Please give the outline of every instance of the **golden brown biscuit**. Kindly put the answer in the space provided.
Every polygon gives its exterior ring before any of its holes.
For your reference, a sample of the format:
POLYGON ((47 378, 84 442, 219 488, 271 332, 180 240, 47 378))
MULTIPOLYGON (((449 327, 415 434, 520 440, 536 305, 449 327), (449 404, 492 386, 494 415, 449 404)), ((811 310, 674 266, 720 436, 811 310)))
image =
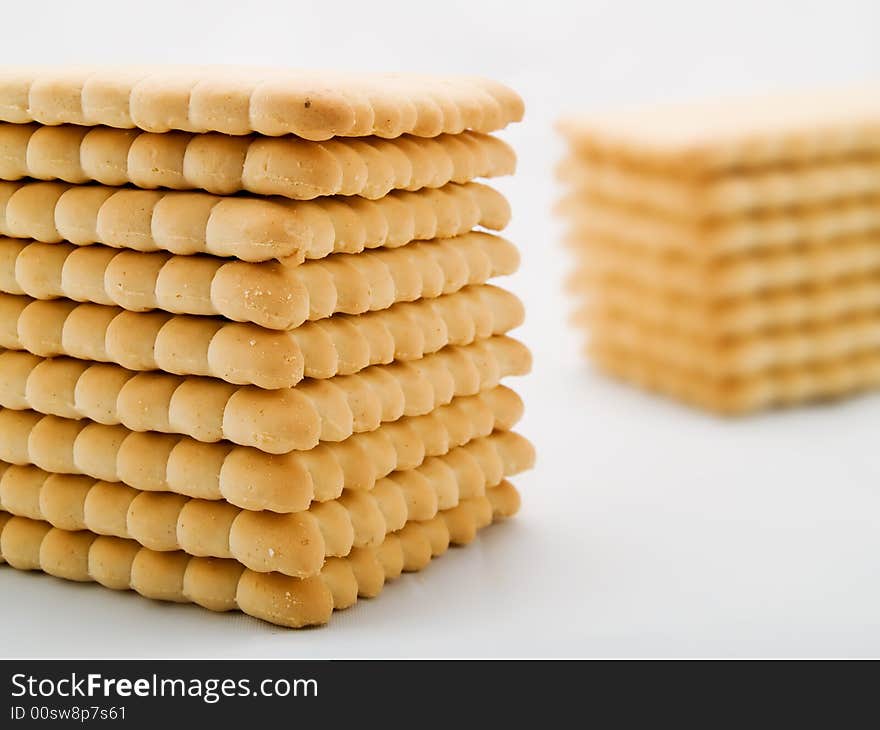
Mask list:
POLYGON ((44 358, 20 351, 0 351, 0 406, 13 409, 31 409, 40 413, 74 419, 86 418, 105 425, 121 424, 132 430, 183 434, 208 443, 224 440, 277 454, 310 449, 322 442, 342 441, 354 433, 370 431, 404 416, 424 415, 460 396, 472 395, 497 385, 504 376, 525 374, 530 368, 531 354, 520 342, 501 336, 477 341, 465 347, 451 346, 417 360, 370 367, 354 374, 322 380, 305 380, 293 388, 269 391, 252 386, 234 386, 212 378, 182 377, 160 372, 136 373, 111 364, 99 364, 62 357, 44 358))
POLYGON ((235 559, 254 571, 308 577, 319 573, 327 557, 344 557, 354 549, 381 544, 387 535, 403 528, 407 522, 432 520, 439 511, 451 509, 464 500, 479 497, 508 477, 533 466, 534 450, 527 440, 511 432, 498 432, 456 448, 442 457, 431 457, 414 470, 393 473, 379 481, 370 492, 347 492, 336 500, 313 505, 308 511, 289 515, 245 511, 223 502, 193 499, 170 493, 141 492, 123 484, 97 481, 83 476, 50 474, 35 467, 0 464, 0 508, 13 515, 45 521, 64 530, 88 530, 97 534, 127 538, 156 551, 183 551, 191 555, 235 559))
POLYGON ((268 389, 291 388, 304 378, 324 378, 353 373, 371 365, 417 359, 451 344, 464 345, 489 336, 503 334, 521 324, 525 313, 517 297, 492 285, 478 285, 432 299, 398 303, 385 310, 358 315, 339 315, 284 332, 265 329, 251 323, 234 323, 215 318, 153 312, 135 313, 108 306, 67 300, 33 300, 25 296, 0 294, 0 347, 51 357, 62 355, 99 362, 113 362, 131 370, 162 370, 173 374, 210 376, 234 384, 251 384, 268 389))
POLYGON ((655 359, 643 352, 610 343, 596 341, 591 343, 589 353, 602 369, 614 376, 648 389, 724 415, 739 415, 770 407, 789 406, 805 402, 847 396, 880 386, 880 358, 872 352, 842 358, 768 370, 739 377, 713 376, 692 367, 683 367, 655 359))
POLYGON ((880 300, 880 255, 875 244, 880 218, 874 199, 880 191, 880 166, 875 162, 880 144, 880 106, 868 89, 832 92, 690 105, 585 117, 562 124, 571 151, 557 172, 569 189, 557 209, 569 221, 566 242, 577 262, 568 284, 580 301, 575 321, 589 332, 589 351, 608 372, 720 412, 742 412, 761 407, 853 392, 877 381, 872 354, 880 341, 876 314, 880 300))
POLYGON ((820 244, 801 243, 771 251, 721 255, 697 251, 676 253, 659 251, 608 239, 594 238, 569 238, 568 242, 575 259, 575 267, 569 277, 573 290, 580 294, 588 292, 594 281, 613 281, 630 282, 640 288, 672 295, 695 296, 714 301, 773 293, 792 288, 832 286, 841 281, 880 273, 880 250, 869 236, 831 240, 820 244))
POLYGON ((396 73, 385 74, 247 67, 26 67, 7 66, 0 70, 0 119, 16 123, 35 121, 47 125, 70 124, 142 129, 153 132, 180 130, 199 133, 213 131, 239 136, 253 132, 271 136, 290 134, 313 140, 325 140, 335 136, 356 137, 370 135, 392 138, 408 133, 428 137, 472 129, 483 132, 494 131, 522 118, 523 102, 515 92, 495 81, 471 77, 446 77, 396 73))
POLYGON ((183 256, 157 252, 120 251, 99 245, 79 247, 64 243, 54 244, 0 237, 0 291, 43 299, 68 298, 76 301, 118 306, 129 311, 163 310, 172 313, 222 316, 235 321, 252 322, 271 329, 285 330, 339 313, 356 314, 385 309, 397 302, 437 297, 514 272, 519 265, 519 253, 510 241, 475 230, 457 237, 412 243, 397 249, 379 249, 358 254, 336 254, 295 267, 279 262, 250 263, 200 255, 183 256))
POLYGON ((10 566, 23 570, 41 570, 65 579, 96 582, 115 590, 133 590, 148 598, 178 602, 192 602, 214 611, 239 610, 275 624, 295 628, 326 623, 332 611, 351 607, 359 597, 375 597, 387 581, 398 577, 401 572, 419 570, 451 545, 471 542, 477 530, 496 520, 513 515, 519 508, 519 495, 508 481, 488 490, 486 496, 471 498, 425 522, 410 522, 402 530, 388 535, 380 546, 354 549, 347 558, 329 558, 318 576, 303 578, 251 571, 236 561, 219 558, 191 557, 181 552, 155 552, 123 538, 96 535, 87 531, 71 532, 23 517, 0 518, 0 555, 10 566))
POLYGON ((654 362, 666 363, 673 368, 683 367, 716 377, 743 378, 771 370, 817 365, 850 357, 857 358, 880 348, 880 319, 875 314, 832 321, 810 326, 776 330, 727 339, 711 335, 695 334, 673 329, 669 325, 656 326, 641 318, 623 316, 620 312, 609 318, 596 312, 590 319, 591 343, 600 348, 627 348, 654 362))
POLYGON ((765 332, 814 327, 866 316, 880 310, 880 277, 876 276, 843 279, 832 285, 815 285, 722 300, 713 300, 697 296, 679 295, 656 291, 622 279, 594 279, 583 283, 587 298, 574 320, 586 324, 595 318, 609 322, 620 317, 625 320, 639 320, 656 327, 663 327, 701 339, 711 338, 732 340, 752 337, 765 332))
POLYGON ((495 137, 471 132, 428 139, 408 136, 388 141, 377 137, 311 142, 297 138, 235 137, 219 134, 190 134, 182 132, 156 134, 98 127, 0 124, 0 179, 12 181, 28 178, 76 183, 97 182, 111 186, 132 185, 144 189, 202 190, 225 196, 242 191, 301 200, 337 195, 356 195, 375 200, 396 189, 413 191, 423 188, 437 188, 451 182, 466 183, 478 178, 513 174, 516 156, 508 145, 495 137))
POLYGON ((716 221, 682 220, 635 211, 615 204, 591 200, 566 198, 558 206, 559 212, 568 218, 571 228, 571 240, 609 240, 662 252, 724 254, 771 251, 803 244, 814 245, 827 244, 849 238, 875 236, 880 229, 880 212, 875 204, 858 199, 836 206, 783 210, 757 216, 737 216, 716 221))
POLYGON ((223 442, 209 444, 179 435, 133 432, 121 426, 108 426, 84 420, 71 420, 28 411, 0 410, 0 459, 13 464, 32 464, 49 472, 87 475, 103 481, 122 482, 139 490, 169 492, 210 500, 224 499, 244 509, 291 513, 308 509, 313 500, 322 502, 338 498, 344 490, 368 490, 393 471, 417 468, 428 456, 438 456, 475 438, 489 435, 494 429, 510 430, 521 417, 523 407, 519 396, 502 385, 473 396, 460 397, 426 415, 404 418, 337 443, 323 443, 311 450, 272 455, 253 448, 223 442))
POLYGON ((572 203, 581 200, 603 200, 659 215, 683 219, 715 220, 748 214, 762 214, 790 208, 817 208, 880 195, 880 164, 870 158, 849 157, 823 160, 807 165, 775 167, 753 170, 734 170, 708 180, 689 176, 673 176, 660 171, 638 170, 607 160, 574 155, 563 160, 559 167, 559 177, 570 191, 572 203))
POLYGON ((696 177, 775 165, 802 164, 834 158, 874 155, 880 150, 880 105, 876 88, 867 87, 773 95, 764 97, 699 102, 595 114, 565 120, 559 125, 573 150, 584 156, 611 160, 640 169, 663 170, 675 174, 696 177))
POLYGON ((355 253, 378 247, 396 248, 413 241, 461 235, 478 226, 501 231, 510 220, 510 207, 502 195, 487 186, 476 183, 456 184, 413 192, 395 191, 374 202, 358 197, 334 197, 305 201, 292 201, 278 197, 218 196, 200 192, 154 191, 45 182, 0 182, 0 234, 52 243, 66 241, 76 245, 101 244, 140 251, 163 251, 185 255, 203 253, 255 262, 279 259, 288 266, 338 253, 355 253))

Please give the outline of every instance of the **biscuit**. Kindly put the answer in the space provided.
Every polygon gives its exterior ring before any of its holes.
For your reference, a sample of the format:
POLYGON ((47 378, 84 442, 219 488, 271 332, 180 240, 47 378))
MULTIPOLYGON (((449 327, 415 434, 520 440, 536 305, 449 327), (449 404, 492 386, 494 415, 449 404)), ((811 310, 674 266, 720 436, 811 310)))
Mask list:
POLYGON ((0 409, 0 459, 14 465, 32 464, 48 472, 87 475, 103 481, 119 481, 142 491, 170 492, 210 500, 225 500, 244 509, 288 513, 306 510, 313 501, 323 502, 338 498, 345 489, 358 491, 371 490, 377 481, 394 471, 417 468, 428 456, 439 456, 478 437, 489 435, 494 430, 510 430, 522 416, 522 400, 512 391, 502 385, 475 395, 457 398, 425 415, 403 418, 369 432, 354 434, 343 442, 321 444, 313 449, 276 455, 224 442, 207 444, 179 435, 133 432, 123 427, 42 415, 33 411, 0 409))
POLYGON ((513 150, 498 138, 470 132, 433 138, 403 137, 392 140, 373 138, 312 142, 292 137, 232 137, 220 134, 190 134, 182 132, 156 134, 98 127, 0 124, 0 178, 11 181, 27 178, 75 183, 98 182, 110 186, 133 185, 142 189, 200 190, 227 196, 241 191, 300 200, 339 195, 377 199, 396 189, 413 191, 423 188, 438 188, 450 182, 463 183, 479 178, 513 174, 516 160, 513 150))
POLYGON ((634 286, 671 295, 700 297, 709 301, 766 294, 797 287, 833 286, 840 281, 880 273, 880 249, 870 237, 836 239, 817 245, 803 244, 771 251, 725 255, 715 255, 699 251, 675 253, 659 251, 615 241, 596 239, 569 240, 576 264, 570 278, 572 289, 580 293, 589 291, 595 281, 631 282, 634 286))
POLYGON ((534 459, 533 447, 523 438, 511 432, 499 432, 454 449, 444 456, 428 458, 421 466, 411 471, 395 472, 379 481, 371 492, 352 492, 293 515, 245 511, 223 502, 192 499, 169 493, 140 492, 122 484, 96 481, 87 477, 51 474, 32 466, 0 465, 0 507, 10 514, 45 521, 55 527, 131 539, 155 551, 182 551, 195 556, 236 559, 251 570, 303 577, 318 575, 327 557, 344 557, 354 549, 381 544, 387 535, 403 528, 407 522, 432 520, 439 511, 453 508, 463 500, 481 496, 508 477, 532 466, 534 459))
POLYGON ((519 325, 524 318, 523 306, 515 296, 492 285, 477 285, 437 298, 396 304, 385 310, 358 315, 339 315, 288 331, 269 330, 250 323, 233 323, 221 319, 159 312, 136 313, 109 306, 65 300, 33 300, 25 296, 0 294, 0 348, 26 351, 45 357, 65 355, 79 359, 115 363, 131 370, 163 370, 169 373, 215 377, 234 384, 251 384, 268 389, 291 388, 305 377, 324 378, 354 373, 370 365, 420 358, 447 345, 465 345, 482 338, 505 333, 519 325))
POLYGON ((295 267, 278 262, 249 263, 205 256, 177 256, 159 252, 120 251, 99 245, 83 247, 0 237, 0 291, 43 299, 66 298, 78 301, 118 306, 129 311, 161 310, 177 314, 217 315, 239 322, 252 322, 271 329, 285 330, 339 313, 357 314, 384 309, 397 302, 436 297, 516 271, 520 259, 516 248, 507 240, 481 232, 473 232, 452 238, 412 243, 399 249, 379 249, 358 254, 336 254, 295 267))
POLYGON ((723 415, 739 415, 770 407, 789 406, 804 402, 841 397, 880 386, 880 357, 872 352, 793 367, 768 370, 741 377, 727 377, 713 376, 694 368, 678 367, 654 359, 644 353, 611 344, 594 342, 590 346, 589 353, 602 369, 611 375, 723 415))
POLYGON ((625 348, 641 357, 676 368, 686 367, 711 376, 731 378, 748 376, 768 370, 819 364, 848 357, 859 357, 880 347, 880 319, 874 314, 817 324, 755 333, 742 337, 726 339, 718 336, 696 335, 671 328, 668 324, 656 326, 640 318, 625 318, 619 314, 610 319, 597 314, 590 319, 591 343, 600 348, 625 348))
POLYGON ((876 204, 859 199, 841 205, 814 209, 774 211, 765 215, 736 217, 703 223, 649 215, 614 205, 592 201, 564 199, 557 209, 569 218, 571 229, 570 240, 608 240, 666 252, 701 252, 725 254, 766 251, 793 246, 822 244, 849 238, 875 236, 880 229, 880 210, 876 204))
POLYGON ((200 133, 215 131, 230 135, 244 135, 254 132, 269 136, 293 135, 312 140, 373 135, 390 139, 407 133, 429 138, 444 133, 456 134, 468 129, 484 132, 494 131, 523 118, 523 102, 515 92, 497 82, 473 77, 445 77, 408 74, 374 74, 268 68, 184 67, 63 67, 47 68, 6 66, 0 73, 0 119, 19 124, 33 121, 48 125, 69 124, 142 129, 151 132, 178 130, 200 133))
POLYGON ((870 90, 852 89, 596 115, 562 123, 571 151, 557 170, 568 191, 556 208, 569 222, 565 241, 577 261, 568 284, 581 302, 574 320, 589 332, 588 351, 609 373, 718 412, 734 413, 853 392, 878 382, 872 355, 880 342, 877 312, 880 301, 880 253, 875 240, 880 229, 880 212, 875 203, 880 190, 880 105, 870 90))
POLYGON ((563 161, 559 167, 559 178, 568 186, 573 203, 579 200, 601 200, 641 210, 647 213, 687 220, 712 220, 750 214, 765 214, 782 209, 830 206, 880 195, 880 165, 870 159, 849 158, 827 160, 807 166, 788 166, 763 170, 733 170, 723 176, 707 179, 672 176, 660 172, 638 171, 599 159, 594 160, 573 156, 563 161))
POLYGON ((60 578, 78 581, 93 581, 115 590, 133 590, 146 597, 166 601, 195 603, 214 611, 238 610, 274 624, 295 628, 327 623, 333 610, 351 607, 359 597, 376 597, 386 582, 399 576, 401 572, 420 570, 452 544, 467 544, 483 526, 516 513, 520 497, 510 483, 505 480, 482 497, 471 498, 425 522, 411 522, 397 532, 387 536, 380 546, 354 549, 347 558, 329 558, 318 576, 303 578, 251 571, 236 561, 219 558, 192 557, 180 552, 156 552, 124 538, 101 536, 85 531, 72 532, 23 517, 0 518, 0 556, 16 570, 41 570, 60 578))
POLYGON ((786 165, 800 165, 843 157, 854 158, 875 155, 880 151, 880 104, 876 88, 849 88, 808 93, 778 94, 764 98, 749 98, 671 105, 649 109, 637 109, 571 118, 561 122, 560 128, 575 153, 590 159, 612 160, 622 165, 696 178, 736 171, 786 165))
POLYGON ((294 388, 268 391, 252 386, 233 386, 212 378, 181 377, 159 372, 138 373, 113 365, 63 358, 43 358, 21 351, 0 351, 0 407, 26 409, 70 419, 86 418, 105 425, 121 424, 134 431, 152 431, 183 434, 205 442, 229 441, 276 454, 312 449, 321 441, 340 442, 355 433, 370 431, 401 417, 424 415, 460 396, 472 395, 497 385, 503 377, 524 374, 530 369, 531 357, 527 348, 512 338, 497 336, 461 347, 451 346, 417 360, 370 367, 355 374, 323 380, 304 380, 294 388))
POLYGON ((280 260, 288 266, 338 253, 358 253, 366 249, 398 247, 414 241, 463 235, 478 225, 493 230, 503 230, 510 218, 510 208, 504 197, 490 187, 476 183, 446 185, 441 188, 393 192, 375 202, 358 197, 291 201, 280 197, 218 196, 200 192, 154 191, 45 182, 0 182, 0 234, 18 238, 30 238, 49 243, 66 241, 76 245, 101 244, 140 251, 164 251, 184 255, 202 253, 254 262, 280 260))
POLYGON ((810 286, 718 301, 696 296, 679 296, 650 290, 621 279, 611 281, 593 280, 589 285, 590 295, 579 316, 578 321, 587 322, 595 316, 607 321, 618 318, 640 320, 656 327, 665 327, 700 338, 713 337, 720 339, 743 338, 767 331, 815 326, 870 315, 880 309, 880 276, 845 279, 829 286, 810 286))

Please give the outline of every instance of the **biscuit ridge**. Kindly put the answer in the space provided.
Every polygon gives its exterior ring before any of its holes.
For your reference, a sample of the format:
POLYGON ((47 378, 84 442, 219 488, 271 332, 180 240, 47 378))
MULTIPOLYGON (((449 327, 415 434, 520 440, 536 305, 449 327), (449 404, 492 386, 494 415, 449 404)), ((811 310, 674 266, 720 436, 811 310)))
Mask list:
POLYGON ((492 188, 479 183, 455 184, 415 191, 394 191, 374 202, 360 197, 332 197, 296 202, 279 197, 221 196, 200 192, 149 190, 22 181, 0 183, 0 234, 16 238, 29 238, 48 243, 68 242, 83 247, 94 243, 145 252, 158 251, 187 255, 202 253, 254 262, 281 260, 287 265, 295 265, 307 259, 321 259, 333 253, 359 253, 367 249, 400 247, 412 241, 459 236, 478 226, 501 231, 510 220, 510 208, 505 198, 492 188))
POLYGON ((352 73, 272 68, 178 67, 118 67, 111 70, 99 67, 58 67, 54 69, 6 66, 0 75, 0 120, 16 123, 96 125, 159 132, 178 130, 199 133, 214 131, 230 135, 244 135, 254 132, 269 136, 292 135, 318 141, 339 137, 377 136, 391 139, 407 133, 428 138, 444 133, 457 134, 469 129, 482 132, 493 132, 521 119, 525 105, 516 93, 499 82, 476 77, 447 77, 392 73, 352 73))
POLYGON ((102 127, 18 125, 0 123, 0 147, 5 151, 0 161, 0 178, 13 182, 24 178, 79 184, 95 182, 111 186, 133 185, 141 189, 202 190, 222 196, 244 191, 260 195, 274 195, 296 200, 309 200, 326 196, 361 196, 375 201, 395 189, 414 191, 423 188, 438 188, 450 182, 465 183, 480 178, 513 174, 516 160, 513 150, 499 138, 472 132, 428 138, 406 137, 390 140, 371 138, 312 142, 292 137, 232 137, 220 134, 192 134, 181 132, 155 134, 102 127))

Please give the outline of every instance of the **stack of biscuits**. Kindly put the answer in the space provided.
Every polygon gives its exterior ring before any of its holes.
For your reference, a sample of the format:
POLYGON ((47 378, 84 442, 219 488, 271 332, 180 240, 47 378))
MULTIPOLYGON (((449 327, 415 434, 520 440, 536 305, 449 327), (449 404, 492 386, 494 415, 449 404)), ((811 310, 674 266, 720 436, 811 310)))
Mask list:
POLYGON ((486 80, 252 69, 68 68, 0 68, 0 360, 0 554, 8 565, 217 610, 239 610, 276 624, 294 627, 326 623, 332 612, 379 592, 388 579, 422 568, 450 545, 470 542, 478 529, 516 512, 520 498, 507 478, 532 465, 532 446, 511 430, 521 416, 522 402, 500 379, 528 372, 531 354, 507 334, 524 319, 518 298, 488 282, 518 268, 518 250, 498 234, 511 212, 502 195, 474 179, 512 174, 516 160, 508 144, 488 134, 522 118, 522 101, 506 87, 486 80))
POLYGON ((580 302, 577 321, 589 331, 588 351, 600 366, 616 376, 717 412, 736 413, 842 395, 880 385, 880 96, 875 88, 672 107, 570 119, 561 125, 570 149, 559 170, 567 189, 560 207, 569 224, 567 241, 578 261, 571 282, 580 302))

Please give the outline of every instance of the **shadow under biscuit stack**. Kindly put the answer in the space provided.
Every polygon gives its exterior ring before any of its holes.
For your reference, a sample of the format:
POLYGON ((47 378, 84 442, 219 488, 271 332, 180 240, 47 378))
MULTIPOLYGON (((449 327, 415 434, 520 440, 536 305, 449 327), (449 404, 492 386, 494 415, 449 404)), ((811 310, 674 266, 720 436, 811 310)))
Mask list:
POLYGON ((0 563, 221 611, 236 609, 286 627, 320 624, 361 597, 372 597, 401 572, 420 570, 452 544, 469 543, 480 528, 516 512, 520 498, 508 478, 532 465, 531 444, 512 431, 523 410, 519 397, 499 381, 529 371, 529 350, 508 335, 525 315, 518 298, 488 282, 518 268, 518 252, 500 235, 511 213, 503 196, 475 179, 511 174, 516 162, 511 148, 490 133, 522 118, 522 102, 511 90, 487 80, 261 70, 10 68, 0 70, 0 563))
POLYGON ((589 332, 588 352, 603 369, 618 377, 721 413, 735 413, 835 396, 880 386, 880 99, 875 88, 676 107, 573 118, 561 124, 570 152, 559 168, 567 192, 559 206, 568 223, 568 243, 578 262, 570 283, 581 304, 575 319, 589 332))

